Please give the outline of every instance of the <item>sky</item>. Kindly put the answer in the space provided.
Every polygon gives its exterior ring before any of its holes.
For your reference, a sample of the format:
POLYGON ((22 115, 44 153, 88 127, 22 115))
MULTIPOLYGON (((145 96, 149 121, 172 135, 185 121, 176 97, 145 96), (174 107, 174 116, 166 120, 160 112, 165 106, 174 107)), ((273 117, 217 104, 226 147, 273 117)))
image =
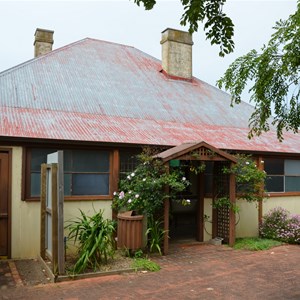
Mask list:
MULTIPOLYGON (((173 28, 187 31, 187 27, 180 26, 180 20, 183 10, 180 0, 158 0, 153 10, 145 11, 143 7, 138 7, 133 0, 114 0, 106 1, 102 0, 86 1, 46 1, 42 0, 36 1, 6 1, 0 0, 0 32, 1 36, 0 59, 0 72, 20 64, 33 58, 33 47, 35 28, 41 28, 54 30, 54 41, 53 50, 87 37, 133 46, 161 60, 161 49, 160 40, 162 31, 167 28, 173 28)), ((218 47, 210 45, 209 41, 205 39, 201 23, 198 32, 193 34, 193 75, 204 81, 214 85, 235 58, 247 53, 250 49, 260 49, 268 40, 273 32, 272 28, 277 20, 286 18, 296 10, 297 0, 268 0, 264 1, 250 0, 228 0, 223 9, 232 19, 235 25, 235 52, 221 59, 218 55, 218 47)))

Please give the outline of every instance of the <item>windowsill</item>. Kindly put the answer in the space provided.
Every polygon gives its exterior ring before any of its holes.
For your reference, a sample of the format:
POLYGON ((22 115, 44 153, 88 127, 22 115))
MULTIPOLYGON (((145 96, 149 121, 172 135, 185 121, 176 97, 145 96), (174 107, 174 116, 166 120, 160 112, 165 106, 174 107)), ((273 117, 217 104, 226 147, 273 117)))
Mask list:
POLYGON ((300 192, 270 192, 265 194, 267 195, 265 196, 272 197, 279 197, 294 196, 300 196, 300 192))
MULTIPOLYGON (((64 201, 92 201, 111 200, 112 202, 113 196, 108 195, 106 196, 66 196, 64 197, 64 201)), ((28 202, 39 202, 40 200, 40 198, 38 197, 32 197, 30 198, 26 198, 25 201, 28 202)))

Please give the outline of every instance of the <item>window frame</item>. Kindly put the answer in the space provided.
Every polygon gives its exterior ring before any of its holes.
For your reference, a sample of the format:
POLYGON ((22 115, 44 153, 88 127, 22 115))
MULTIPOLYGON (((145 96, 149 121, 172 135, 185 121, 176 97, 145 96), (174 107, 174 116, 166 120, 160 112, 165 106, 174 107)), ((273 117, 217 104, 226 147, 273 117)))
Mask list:
MULTIPOLYGON (((267 191, 266 192, 267 196, 271 197, 275 197, 294 196, 300 196, 300 191, 285 191, 286 181, 286 177, 292 176, 290 175, 286 175, 285 172, 285 161, 288 160, 290 161, 295 160, 300 161, 300 157, 296 157, 292 156, 291 157, 281 156, 266 156, 261 158, 264 162, 263 165, 263 169, 265 169, 265 160, 268 159, 282 159, 284 162, 283 166, 284 170, 283 171, 283 175, 270 174, 266 174, 268 178, 268 176, 283 176, 283 186, 284 190, 280 192, 276 191, 277 192, 267 191)), ((299 176, 296 177, 300 177, 300 174, 299 176)))
MULTIPOLYGON (((59 149, 64 150, 70 150, 103 151, 109 151, 109 182, 108 195, 84 195, 64 196, 64 200, 71 201, 98 200, 111 200, 113 197, 113 179, 114 161, 113 156, 114 150, 107 148, 93 148, 71 147, 59 147, 59 149)), ((24 149, 24 155, 25 163, 23 164, 22 181, 23 196, 23 200, 28 201, 40 201, 40 196, 31 196, 31 149, 46 149, 44 148, 52 149, 53 147, 53 152, 56 152, 58 149, 58 147, 50 146, 29 146, 24 149)))

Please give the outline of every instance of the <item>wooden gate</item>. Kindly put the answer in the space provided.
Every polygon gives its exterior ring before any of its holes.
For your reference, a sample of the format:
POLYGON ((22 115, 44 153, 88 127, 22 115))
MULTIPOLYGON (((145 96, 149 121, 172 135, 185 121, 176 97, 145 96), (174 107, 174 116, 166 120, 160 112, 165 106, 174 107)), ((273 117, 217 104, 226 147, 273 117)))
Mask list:
POLYGON ((10 258, 10 201, 11 203, 10 196, 10 174, 9 159, 9 155, 10 155, 8 151, 0 151, 0 257, 10 258))
POLYGON ((41 257, 44 259, 49 258, 52 263, 52 271, 54 275, 65 274, 64 259, 65 261, 64 253, 64 249, 63 202, 64 198, 63 177, 63 155, 62 151, 57 151, 59 152, 48 155, 47 164, 42 164, 41 169, 41 257))

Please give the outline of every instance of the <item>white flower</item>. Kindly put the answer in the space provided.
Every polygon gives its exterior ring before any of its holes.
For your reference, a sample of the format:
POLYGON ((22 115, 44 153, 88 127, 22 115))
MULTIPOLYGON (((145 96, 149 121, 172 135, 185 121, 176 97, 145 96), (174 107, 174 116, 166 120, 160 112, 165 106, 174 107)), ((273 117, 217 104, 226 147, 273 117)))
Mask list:
POLYGON ((264 162, 265 161, 261 160, 261 163, 264 164, 264 162))
POLYGON ((249 162, 247 160, 246 165, 249 165, 249 162))
POLYGON ((185 201, 189 204, 192 202, 190 201, 192 200, 188 199, 185 201))
POLYGON ((113 195, 116 196, 117 194, 117 192, 114 192, 113 195))
POLYGON ((139 194, 137 194, 136 193, 135 198, 139 198, 139 194))
POLYGON ((131 191, 127 192, 130 194, 133 192, 131 191))
POLYGON ((128 203, 131 203, 133 201, 130 199, 129 198, 128 203))
POLYGON ((129 176, 128 174, 127 179, 130 180, 131 178, 130 174, 129 176))
POLYGON ((182 177, 182 181, 186 181, 186 177, 182 177))
POLYGON ((135 173, 131 173, 131 176, 134 177, 135 175, 135 173))
POLYGON ((144 183, 146 180, 146 178, 143 178, 144 183))

